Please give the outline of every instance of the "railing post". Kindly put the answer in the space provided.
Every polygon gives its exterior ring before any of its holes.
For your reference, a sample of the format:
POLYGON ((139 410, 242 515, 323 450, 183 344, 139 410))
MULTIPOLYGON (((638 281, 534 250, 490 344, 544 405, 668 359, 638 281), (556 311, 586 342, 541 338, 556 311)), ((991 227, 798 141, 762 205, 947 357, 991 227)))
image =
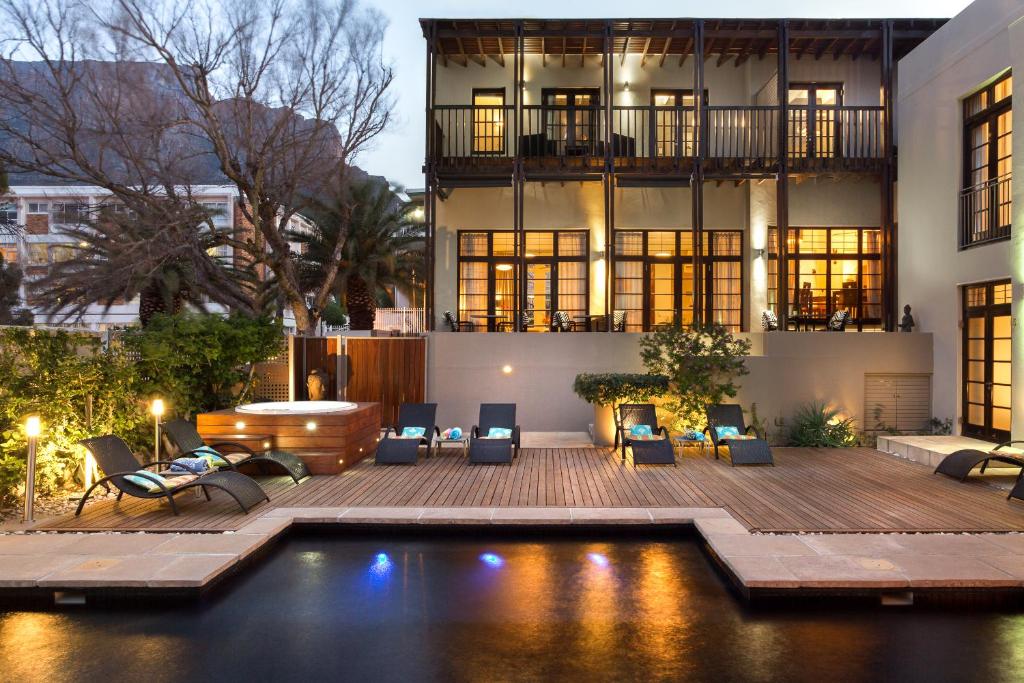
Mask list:
POLYGON ((777 250, 778 254, 776 291, 779 310, 777 314, 782 329, 786 331, 789 312, 788 264, 788 160, 787 137, 789 110, 788 105, 788 23, 782 19, 778 25, 778 55, 777 78, 778 120, 776 132, 778 147, 777 151, 778 174, 776 184, 776 196, 777 250))
POLYGON ((705 110, 703 101, 704 79, 704 19, 694 20, 694 39, 693 43, 694 63, 694 99, 697 152, 691 177, 691 194, 693 297, 692 325, 698 327, 702 324, 703 303, 702 250, 703 230, 703 198, 704 164, 707 153, 707 140, 705 110))

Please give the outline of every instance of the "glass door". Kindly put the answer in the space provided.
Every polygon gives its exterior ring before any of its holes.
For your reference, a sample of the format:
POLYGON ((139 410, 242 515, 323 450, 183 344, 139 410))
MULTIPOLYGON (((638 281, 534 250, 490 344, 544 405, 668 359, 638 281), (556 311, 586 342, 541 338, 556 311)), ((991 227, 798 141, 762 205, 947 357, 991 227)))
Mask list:
POLYGON ((788 126, 789 152, 790 157, 821 158, 835 157, 837 152, 836 140, 838 139, 838 108, 842 102, 842 84, 830 84, 807 83, 807 84, 790 84, 788 103, 790 107, 788 126))
POLYGON ((1011 285, 1008 280, 964 287, 963 308, 963 397, 962 434, 996 442, 1009 441, 1011 424, 1011 328, 1010 299, 1011 285))
POLYGON ((597 137, 597 128, 600 100, 598 89, 584 88, 572 88, 568 89, 546 89, 542 90, 546 139, 559 156, 582 156, 594 153, 597 137))

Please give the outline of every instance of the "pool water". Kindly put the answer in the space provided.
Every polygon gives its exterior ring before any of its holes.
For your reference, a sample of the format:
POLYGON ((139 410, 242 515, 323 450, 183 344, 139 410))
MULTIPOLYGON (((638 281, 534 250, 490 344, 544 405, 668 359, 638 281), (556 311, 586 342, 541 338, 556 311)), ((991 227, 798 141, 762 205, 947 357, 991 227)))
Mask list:
POLYGON ((1011 681, 1024 676, 1024 615, 986 611, 845 607, 754 610, 744 607, 727 588, 694 541, 658 538, 622 539, 500 538, 490 542, 467 537, 445 538, 302 536, 292 538, 206 601, 175 606, 65 609, 57 612, 0 612, 0 681, 118 680, 331 681, 691 680, 696 681, 1011 681))

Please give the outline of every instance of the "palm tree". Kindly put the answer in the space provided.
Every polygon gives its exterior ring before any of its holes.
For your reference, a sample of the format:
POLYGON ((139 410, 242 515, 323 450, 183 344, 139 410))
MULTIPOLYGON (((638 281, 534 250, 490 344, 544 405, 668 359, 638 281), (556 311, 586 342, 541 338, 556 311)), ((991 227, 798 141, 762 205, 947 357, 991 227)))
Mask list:
POLYGON ((346 306, 352 330, 373 329, 378 299, 388 300, 387 287, 406 287, 410 285, 416 271, 422 272, 424 241, 423 226, 412 219, 413 205, 403 201, 381 180, 369 179, 353 184, 329 202, 315 202, 307 214, 314 226, 309 232, 293 232, 289 239, 300 246, 298 258, 303 284, 312 287, 338 252, 338 273, 332 286, 334 293, 346 306))
POLYGON ((209 212, 198 204, 172 205, 160 209, 160 215, 142 215, 113 206, 102 207, 93 215, 77 223, 65 224, 60 233, 71 239, 72 257, 52 263, 48 274, 33 285, 34 294, 44 312, 65 320, 81 317, 90 306, 99 304, 106 311, 117 302, 140 297, 139 316, 143 327, 158 313, 175 314, 188 302, 203 311, 206 298, 253 315, 252 286, 245 273, 234 270, 227 259, 218 255, 217 248, 228 242, 228 237, 213 226, 209 212))

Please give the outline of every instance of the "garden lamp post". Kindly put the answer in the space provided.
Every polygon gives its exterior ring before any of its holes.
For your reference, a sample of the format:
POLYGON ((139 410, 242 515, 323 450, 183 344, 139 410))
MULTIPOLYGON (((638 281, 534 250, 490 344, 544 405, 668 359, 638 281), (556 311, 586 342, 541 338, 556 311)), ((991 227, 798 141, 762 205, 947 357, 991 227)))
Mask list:
POLYGON ((155 438, 154 461, 160 461, 160 422, 165 410, 164 403, 162 399, 157 398, 152 401, 150 411, 154 418, 154 432, 155 438))
POLYGON ((36 461, 37 441, 42 429, 39 416, 31 416, 26 419, 25 430, 28 446, 25 498, 23 521, 29 523, 34 522, 34 506, 36 461))

